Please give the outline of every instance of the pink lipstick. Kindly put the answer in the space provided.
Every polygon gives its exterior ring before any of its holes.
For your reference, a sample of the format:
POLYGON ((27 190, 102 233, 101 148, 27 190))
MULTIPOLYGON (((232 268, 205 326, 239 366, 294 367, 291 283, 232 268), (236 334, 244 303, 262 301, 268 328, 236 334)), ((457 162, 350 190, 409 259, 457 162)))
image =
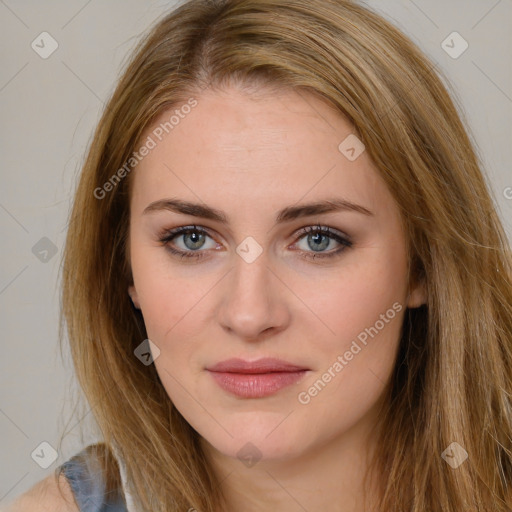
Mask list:
POLYGON ((220 387, 226 391, 243 398, 262 398, 276 393, 280 390, 299 381, 309 369, 291 364, 279 359, 265 358, 251 362, 237 358, 223 361, 212 366, 206 368, 220 387))

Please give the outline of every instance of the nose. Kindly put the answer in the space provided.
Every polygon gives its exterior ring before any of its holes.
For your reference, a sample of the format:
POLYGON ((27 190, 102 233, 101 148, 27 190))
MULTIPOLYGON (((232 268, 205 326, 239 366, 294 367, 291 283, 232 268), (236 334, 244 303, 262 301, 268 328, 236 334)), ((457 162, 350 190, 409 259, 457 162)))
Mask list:
POLYGON ((286 302, 286 295, 287 289, 274 270, 270 267, 264 251, 255 261, 249 263, 237 255, 233 263, 234 267, 226 278, 218 311, 218 319, 223 329, 245 341, 261 341, 284 330, 290 322, 290 311, 286 302))

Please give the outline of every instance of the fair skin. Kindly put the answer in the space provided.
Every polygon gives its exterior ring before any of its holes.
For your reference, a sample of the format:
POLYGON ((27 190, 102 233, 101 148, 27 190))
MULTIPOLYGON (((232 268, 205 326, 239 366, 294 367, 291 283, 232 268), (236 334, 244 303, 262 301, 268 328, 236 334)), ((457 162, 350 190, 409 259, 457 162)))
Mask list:
MULTIPOLYGON (((198 102, 135 168, 130 210, 129 250, 134 284, 127 289, 135 306, 141 310, 149 338, 161 352, 153 362, 168 395, 187 422, 200 434, 204 450, 219 478, 224 496, 223 512, 304 511, 363 512, 363 497, 370 505, 377 490, 363 487, 368 455, 374 452, 378 409, 383 402, 383 391, 393 371, 404 312, 425 302, 424 289, 408 287, 406 243, 397 206, 366 152, 351 162, 337 147, 354 130, 344 117, 314 95, 290 91, 248 94, 232 86, 221 91, 207 90, 193 96, 198 102), (241 398, 219 387, 206 367, 235 356, 250 361, 272 356, 308 369, 299 381, 263 398, 241 398), (276 215, 284 208, 327 200, 344 199, 371 212, 344 210, 298 217, 276 223, 276 215), (229 223, 161 209, 143 213, 152 202, 170 198, 202 204, 223 212, 229 223), (173 256, 159 239, 164 231, 194 224, 200 231, 175 236, 167 245, 179 251, 202 253, 202 259, 173 256), (349 353, 354 341, 371 327, 374 333, 354 356, 349 353), (247 250, 246 238, 251 236, 250 254, 259 246, 263 251, 250 263, 236 247, 247 250), (304 233, 301 228, 327 226, 335 234, 304 233), (236 454, 245 446, 255 463, 249 464, 236 454), (344 247, 334 236, 348 237, 353 245, 344 247), (337 256, 321 259, 320 255, 340 250, 337 256), (323 382, 319 392, 313 385, 323 382), (208 231, 201 240, 201 228, 208 231)), ((161 122, 169 121, 170 113, 165 111, 140 139, 144 141, 161 122)))
POLYGON ((51 474, 36 484, 23 494, 7 504, 6 508, 1 508, 1 512, 78 512, 79 509, 75 501, 72 490, 66 478, 61 474, 58 486, 53 474, 51 474))
MULTIPOLYGON (((142 311, 148 336, 160 352, 154 363, 168 395, 188 423, 201 435, 203 447, 220 479, 226 502, 222 510, 247 512, 317 510, 348 512, 363 511, 363 497, 373 494, 362 486, 367 453, 373 453, 377 410, 393 368, 405 309, 426 302, 422 288, 408 289, 405 239, 397 206, 366 152, 351 162, 337 147, 354 130, 342 116, 314 95, 291 91, 253 96, 232 86, 221 91, 207 90, 195 96, 199 104, 144 158, 135 171, 131 204, 129 247, 134 284, 128 288, 135 306, 142 311), (265 357, 275 357, 308 369, 301 380, 263 398, 238 397, 219 387, 206 367, 232 357, 253 361, 265 357), (276 223, 277 212, 286 207, 341 198, 366 208, 370 214, 347 210, 311 215, 276 223), (164 209, 143 213, 152 202, 170 198, 197 203, 222 211, 230 223, 164 209), (359 353, 333 376, 333 363, 350 348, 352 341, 398 303, 397 311, 359 353), (308 258, 306 254, 332 253, 344 246, 332 237, 308 239, 301 227, 329 226, 334 233, 349 236, 353 244, 331 259, 308 258), (166 243, 173 249, 204 256, 200 259, 172 256, 160 240, 163 232, 192 224, 200 228, 191 234, 179 234, 166 243), (263 251, 250 263, 235 251, 247 237, 252 237, 263 251), (331 368, 331 381, 305 404, 297 399, 331 368), (249 442, 257 464, 247 466, 236 454, 249 442)), ((155 121, 151 129, 170 118, 168 111, 155 121)))

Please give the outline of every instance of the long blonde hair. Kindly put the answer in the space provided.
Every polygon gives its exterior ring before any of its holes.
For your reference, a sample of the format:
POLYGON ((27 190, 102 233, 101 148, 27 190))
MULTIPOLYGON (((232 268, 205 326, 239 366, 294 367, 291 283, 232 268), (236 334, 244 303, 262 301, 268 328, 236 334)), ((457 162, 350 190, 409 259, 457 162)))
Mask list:
POLYGON ((104 439, 101 448, 108 482, 118 483, 111 448, 119 449, 140 510, 155 512, 184 511, 219 512, 221 488, 200 447, 197 434, 173 406, 153 365, 145 366, 134 356, 134 350, 147 337, 141 312, 134 308, 126 291, 132 282, 127 244, 130 186, 136 167, 99 199, 95 193, 126 163, 156 116, 208 88, 234 83, 243 86, 289 87, 318 95, 337 108, 351 123, 396 200, 405 224, 410 258, 410 282, 424 282, 429 297, 426 306, 406 311, 399 354, 387 395, 387 408, 382 417, 382 436, 373 466, 385 480, 379 510, 398 512, 510 511, 512 472, 512 264, 509 245, 464 121, 439 77, 441 73, 405 35, 376 13, 349 0, 189 0, 163 18, 139 44, 102 115, 83 166, 72 209, 63 260, 61 329, 66 324, 76 375, 104 439), (468 452, 468 460, 454 470, 440 456, 455 441, 468 452))

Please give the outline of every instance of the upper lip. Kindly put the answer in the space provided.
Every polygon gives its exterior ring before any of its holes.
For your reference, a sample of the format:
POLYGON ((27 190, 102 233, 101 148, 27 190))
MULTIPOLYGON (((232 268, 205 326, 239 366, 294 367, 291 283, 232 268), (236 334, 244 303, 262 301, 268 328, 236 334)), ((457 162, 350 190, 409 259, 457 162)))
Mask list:
POLYGON ((280 359, 272 358, 264 358, 253 361, 248 361, 238 358, 232 358, 207 367, 206 369, 214 372, 237 373, 254 374, 276 372, 291 372, 307 370, 305 367, 289 363, 280 359))

